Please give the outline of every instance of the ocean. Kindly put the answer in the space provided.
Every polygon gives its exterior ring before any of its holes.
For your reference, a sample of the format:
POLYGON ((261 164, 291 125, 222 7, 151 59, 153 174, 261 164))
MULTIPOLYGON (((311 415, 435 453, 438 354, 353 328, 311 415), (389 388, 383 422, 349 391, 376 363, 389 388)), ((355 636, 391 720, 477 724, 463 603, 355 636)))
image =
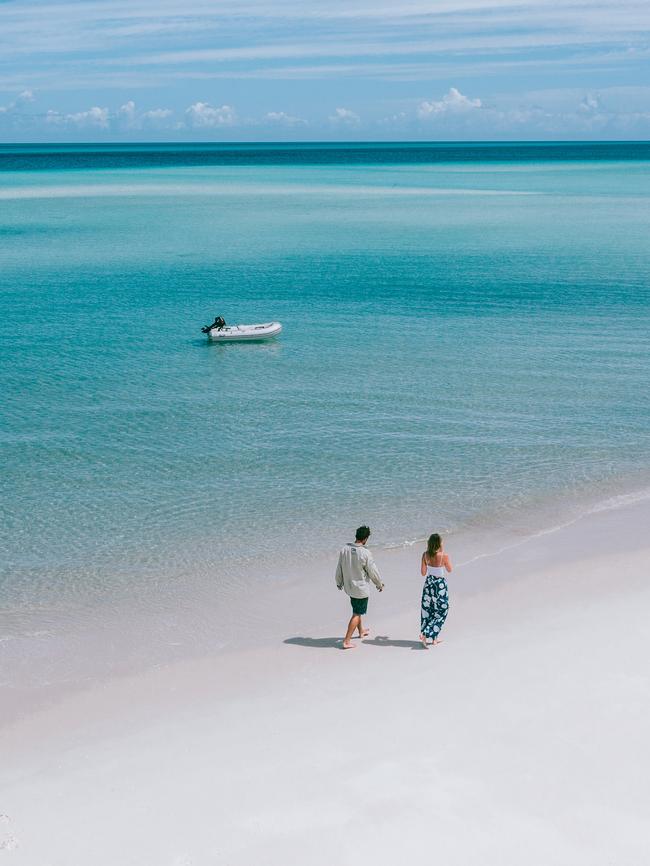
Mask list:
POLYGON ((0 597, 3 619, 0 641, 18 640, 24 653, 45 623, 82 621, 93 608, 123 604, 169 612, 192 592, 207 592, 224 610, 239 591, 263 591, 291 560, 331 554, 361 522, 370 524, 376 547, 410 544, 434 531, 488 533, 505 524, 523 537, 618 497, 644 496, 650 487, 650 143, 554 144, 517 145, 303 145, 1 146, 0 153, 0 375, 2 379, 2 521, 0 597), (271 344, 209 344, 199 329, 219 313, 230 323, 281 320, 283 336, 271 344))

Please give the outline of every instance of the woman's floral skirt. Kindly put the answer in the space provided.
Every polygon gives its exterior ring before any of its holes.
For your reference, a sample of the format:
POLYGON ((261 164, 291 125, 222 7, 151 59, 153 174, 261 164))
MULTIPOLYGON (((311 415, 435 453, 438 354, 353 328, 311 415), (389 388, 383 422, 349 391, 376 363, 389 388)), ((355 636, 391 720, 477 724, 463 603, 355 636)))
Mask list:
POLYGON ((422 595, 421 610, 421 632, 424 637, 431 639, 436 639, 440 633, 448 613, 448 586, 445 578, 428 575, 425 579, 422 595))

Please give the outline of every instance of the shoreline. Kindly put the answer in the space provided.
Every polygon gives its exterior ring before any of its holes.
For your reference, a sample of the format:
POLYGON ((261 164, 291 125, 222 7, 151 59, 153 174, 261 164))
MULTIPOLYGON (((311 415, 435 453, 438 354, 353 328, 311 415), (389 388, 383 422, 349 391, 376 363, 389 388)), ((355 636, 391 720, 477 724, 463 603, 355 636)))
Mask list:
POLYGON ((524 853, 530 866, 567 863, 589 866, 642 862, 648 781, 637 769, 646 765, 650 678, 647 664, 650 543, 644 535, 650 503, 643 502, 591 515, 555 533, 550 556, 547 536, 524 542, 505 559, 474 561, 451 574, 452 606, 441 647, 423 652, 417 644, 419 577, 403 576, 403 551, 380 561, 388 592, 370 597, 371 638, 353 652, 338 652, 338 642, 349 608, 330 582, 314 584, 309 598, 292 597, 296 611, 268 610, 277 640, 102 683, 0 730, 6 837, 16 840, 15 864, 51 863, 192 864, 285 864, 298 847, 309 866, 358 860, 358 821, 364 826, 363 855, 388 866, 400 853, 414 858, 434 827, 438 852, 453 866, 483 860, 516 866, 524 853), (473 833, 460 832, 469 820, 473 833), (86 797, 91 783, 97 797, 86 797))
MULTIPOLYGON (((310 561, 308 571, 293 559, 269 569, 268 582, 240 592, 210 592, 210 587, 200 585, 196 601, 186 600, 181 611, 136 609, 98 607, 84 611, 84 627, 66 630, 66 620, 45 622, 34 635, 4 637, 0 644, 7 672, 13 670, 22 687, 6 678, 0 689, 5 694, 0 729, 73 695, 105 685, 115 679, 141 675, 158 668, 215 656, 236 654, 249 644, 254 630, 254 641, 268 647, 274 644, 284 615, 288 626, 295 623, 295 593, 311 592, 317 584, 323 610, 329 610, 332 600, 329 590, 336 558, 336 550, 310 561), (270 604, 273 617, 272 628, 267 627, 261 611, 270 604), (188 641, 193 621, 201 626, 188 641), (50 682, 34 679, 34 675, 44 676, 47 668, 50 682), (252 605, 247 591, 252 589, 255 595, 252 605), (232 620, 240 621, 238 628, 232 628, 232 620)), ((471 522, 460 530, 445 536, 457 570, 473 569, 479 561, 489 562, 500 556, 516 556, 519 549, 582 524, 594 516, 650 506, 650 490, 645 486, 603 497, 572 500, 561 514, 561 521, 531 533, 532 523, 546 521, 554 508, 552 499, 527 509, 519 525, 474 526, 471 522)), ((370 546, 381 570, 385 568, 401 582, 404 575, 419 576, 419 547, 425 545, 425 538, 397 544, 370 546)), ((413 601, 389 599, 385 602, 394 614, 396 603, 406 609, 413 601)), ((469 591, 461 583, 460 593, 469 591)))

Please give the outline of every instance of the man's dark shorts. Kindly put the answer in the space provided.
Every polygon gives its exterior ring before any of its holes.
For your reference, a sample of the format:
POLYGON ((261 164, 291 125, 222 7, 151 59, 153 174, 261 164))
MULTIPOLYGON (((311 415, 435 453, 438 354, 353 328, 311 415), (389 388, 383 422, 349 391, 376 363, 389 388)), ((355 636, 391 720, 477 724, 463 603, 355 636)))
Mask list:
POLYGON ((367 611, 368 601, 368 597, 362 598, 358 598, 350 597, 353 613, 356 615, 365 615, 367 611))

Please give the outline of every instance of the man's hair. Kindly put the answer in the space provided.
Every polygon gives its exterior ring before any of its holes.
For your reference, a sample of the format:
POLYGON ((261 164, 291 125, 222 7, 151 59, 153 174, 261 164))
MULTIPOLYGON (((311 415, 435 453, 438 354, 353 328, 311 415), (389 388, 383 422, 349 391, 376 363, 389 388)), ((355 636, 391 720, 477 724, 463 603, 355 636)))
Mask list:
POLYGON ((355 541, 364 541, 369 538, 371 532, 368 526, 363 525, 357 528, 355 535, 355 541))

